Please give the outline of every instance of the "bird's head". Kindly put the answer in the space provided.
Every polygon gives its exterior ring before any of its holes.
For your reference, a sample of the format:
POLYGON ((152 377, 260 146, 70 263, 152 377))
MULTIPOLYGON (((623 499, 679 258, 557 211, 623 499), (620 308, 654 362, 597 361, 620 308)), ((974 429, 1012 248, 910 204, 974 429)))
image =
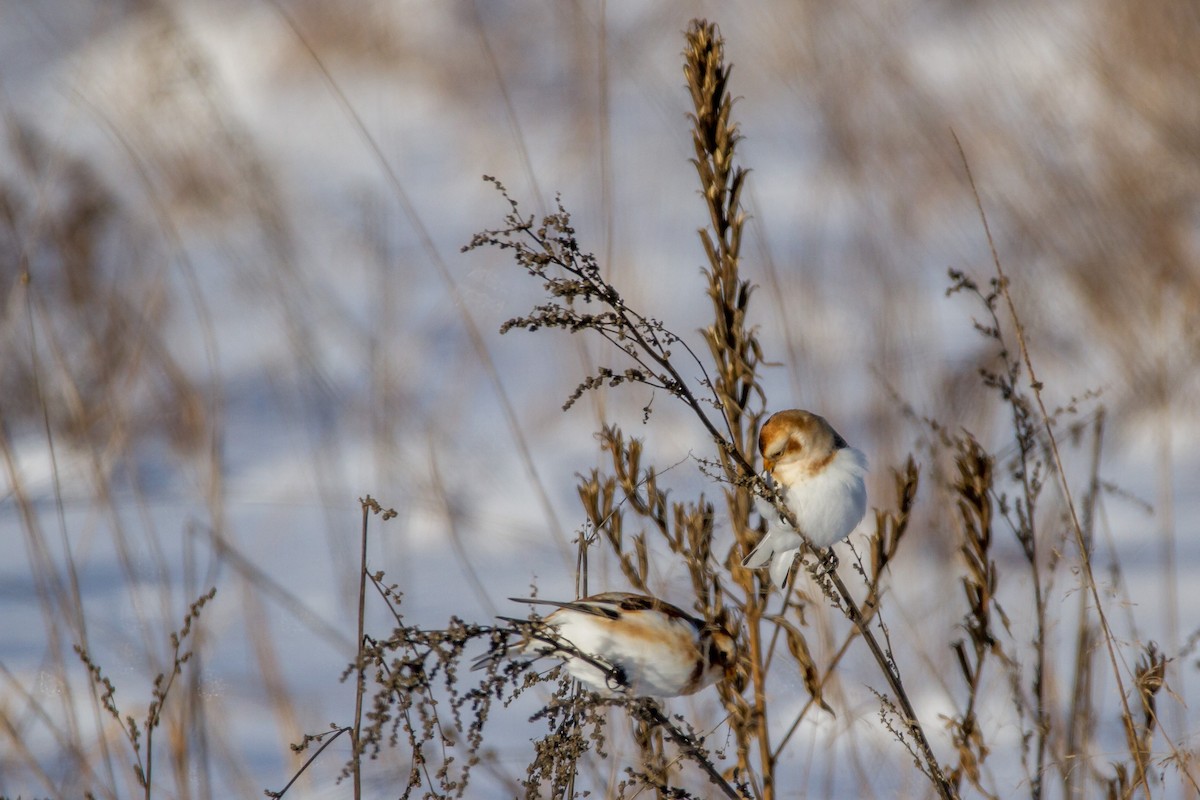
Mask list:
POLYGON ((776 413, 762 426, 759 437, 759 447, 765 469, 774 476, 778 467, 807 468, 815 473, 836 454, 837 450, 847 447, 847 443, 830 425, 825 418, 804 410, 793 409, 776 413))
POLYGON ((706 630, 707 642, 706 657, 711 669, 718 671, 723 679, 730 682, 736 691, 740 692, 745 681, 740 679, 740 668, 741 656, 736 637, 729 633, 723 626, 714 624, 706 630))

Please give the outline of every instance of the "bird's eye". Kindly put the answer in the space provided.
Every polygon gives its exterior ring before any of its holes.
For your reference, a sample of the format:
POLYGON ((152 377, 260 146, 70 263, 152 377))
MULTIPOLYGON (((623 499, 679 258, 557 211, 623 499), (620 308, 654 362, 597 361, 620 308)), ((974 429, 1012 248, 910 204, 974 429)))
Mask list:
POLYGON ((733 643, 727 640, 723 641, 714 636, 710 641, 707 655, 709 662, 716 664, 725 664, 730 663, 733 659, 733 643))
POLYGON ((768 456, 771 460, 776 461, 780 459, 784 454, 789 452, 794 453, 802 450, 801 444, 793 439, 773 449, 772 453, 768 456))

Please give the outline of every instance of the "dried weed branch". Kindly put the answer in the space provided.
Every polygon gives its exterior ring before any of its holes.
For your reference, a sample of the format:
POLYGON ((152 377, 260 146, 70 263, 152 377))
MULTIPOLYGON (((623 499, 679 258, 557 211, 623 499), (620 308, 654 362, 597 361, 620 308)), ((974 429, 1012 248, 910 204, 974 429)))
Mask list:
POLYGON ((997 590, 997 567, 991 556, 993 513, 993 460, 976 440, 968 435, 956 440, 956 463, 958 474, 954 482, 962 541, 960 552, 965 563, 965 575, 960 579, 969 610, 963 621, 970 647, 961 638, 952 644, 968 692, 966 706, 962 713, 948 723, 958 755, 958 763, 948 776, 957 789, 963 778, 986 797, 997 796, 982 785, 980 769, 990 752, 977 716, 977 711, 985 662, 989 655, 1005 656, 992 630, 992 611, 996 611, 1007 629, 1007 620, 995 598, 997 590))
POLYGON ((160 673, 154 678, 151 699, 145 717, 139 720, 131 714, 122 715, 115 698, 117 688, 84 646, 76 645, 74 649, 87 670, 92 683, 100 692, 100 702, 105 711, 119 724, 132 752, 134 774, 147 800, 152 796, 154 776, 154 733, 163 721, 166 703, 177 678, 192 656, 192 652, 184 647, 204 607, 215 597, 216 589, 212 588, 190 605, 180 629, 170 633, 171 664, 167 672, 160 673))
POLYGON ((653 701, 620 695, 605 697, 581 689, 558 668, 555 658, 568 657, 583 660, 610 676, 610 686, 618 691, 624 679, 619 669, 548 634, 534 611, 528 620, 502 618, 504 625, 478 625, 453 617, 445 628, 431 629, 405 621, 400 587, 384 583, 384 573, 367 571, 365 557, 370 516, 392 519, 397 514, 369 497, 363 498, 362 559, 364 574, 358 597, 360 610, 366 606, 368 586, 396 623, 390 635, 381 639, 364 632, 355 661, 344 670, 343 681, 354 677, 357 684, 352 722, 306 736, 292 748, 297 754, 320 745, 282 789, 266 795, 281 798, 324 749, 342 734, 349 734, 354 745, 340 775, 353 781, 355 796, 362 796, 364 763, 379 759, 385 749, 406 751, 410 759, 402 797, 448 798, 469 796, 473 772, 493 757, 487 744, 486 727, 497 706, 508 708, 532 686, 551 685, 551 692, 528 720, 545 730, 533 743, 533 752, 520 783, 526 798, 582 796, 576 785, 579 763, 586 757, 606 758, 606 714, 610 708, 622 708, 637 725, 648 756, 626 772, 631 779, 618 786, 618 797, 648 786, 670 797, 704 797, 670 784, 672 762, 663 747, 664 739, 675 745, 681 757, 696 765, 720 793, 735 800, 751 797, 720 773, 701 736, 680 719, 667 717, 653 701), (513 648, 533 640, 549 648, 555 666, 541 673, 530 668, 536 662, 513 648), (467 679, 461 667, 480 644, 486 651, 469 659, 476 678, 467 679))
MULTIPOLYGON (((1011 528, 1027 564, 1033 609, 1032 670, 1026 677, 1016 655, 1006 656, 993 638, 991 652, 1000 657, 1011 675, 1014 708, 1028 722, 1023 753, 1032 798, 1042 798, 1049 759, 1056 749, 1065 792, 1071 798, 1084 796, 1089 776, 1097 779, 1112 797, 1152 796, 1151 738, 1156 730, 1155 696, 1164 683, 1163 663, 1152 643, 1141 648, 1144 654, 1133 676, 1144 719, 1135 719, 1122 668, 1121 644, 1112 631, 1092 566, 1094 511, 1104 484, 1098 475, 1105 409, 1098 409, 1092 423, 1091 477, 1079 512, 1063 466, 1059 432, 1064 418, 1078 413, 1076 399, 1050 413, 1044 397, 1045 388, 1036 375, 1023 324, 1019 316, 961 143, 958 149, 986 235, 995 272, 986 292, 962 272, 952 269, 950 294, 964 290, 978 298, 989 320, 975 325, 980 334, 995 343, 997 367, 985 366, 979 371, 984 385, 996 391, 1010 410, 1016 453, 1008 462, 1008 476, 1017 490, 1013 497, 993 489, 999 513, 1011 528), (1054 487, 1065 510, 1064 537, 1075 545, 1075 562, 1086 600, 1081 602, 1076 630, 1074 678, 1066 718, 1056 717, 1047 685, 1051 679, 1049 598, 1055 573, 1064 556, 1061 546, 1051 541, 1048 556, 1039 554, 1046 534, 1038 512, 1039 501, 1047 486, 1054 487), (1095 714, 1093 654, 1102 640, 1112 670, 1129 764, 1115 763, 1112 777, 1102 777, 1092 764, 1088 750, 1095 714), (1010 344, 1006 330, 1015 335, 1015 347, 1010 344), (1033 742, 1032 763, 1027 743, 1033 742)), ((983 519, 982 508, 968 501, 975 522, 965 525, 969 599, 968 630, 975 641, 972 619, 982 621, 985 580, 976 529, 983 519)), ((1164 761, 1175 764, 1194 791, 1198 785, 1190 770, 1190 758, 1162 731, 1170 755, 1164 761)), ((970 685, 980 660, 965 659, 959 656, 970 685)), ((960 767, 970 777, 970 765, 962 760, 966 729, 959 726, 960 767)), ((1071 424, 1072 439, 1080 439, 1084 423, 1071 424)), ((966 480, 955 486, 964 502, 966 480)), ((975 689, 972 685, 968 713, 972 708, 975 689)), ((967 714, 955 724, 970 721, 967 714)))
MULTIPOLYGON (((775 797, 775 763, 780 753, 771 742, 767 682, 773 647, 763 635, 763 624, 774 625, 773 643, 781 632, 811 691, 819 692, 817 673, 802 632, 782 615, 765 614, 766 591, 762 577, 740 567, 740 560, 763 535, 762 521, 751 522, 754 495, 771 500, 786 519, 791 516, 752 467, 765 400, 758 374, 764 357, 747 314, 753 286, 739 274, 744 212, 739 201, 747 173, 734 162, 739 133, 731 118, 732 102, 722 40, 714 25, 697 21, 688 29, 684 71, 692 101, 694 160, 710 224, 699 232, 708 262, 704 269, 714 317, 703 333, 714 365, 710 372, 685 341, 654 318, 630 307, 616 287, 606 280, 594 256, 580 248, 567 211, 561 205, 538 223, 520 213, 517 203, 497 180, 490 177, 510 207, 503 227, 476 235, 465 250, 488 246, 510 251, 519 266, 542 283, 550 299, 527 315, 509 320, 501 329, 592 331, 621 351, 631 364, 622 369, 604 367, 583 381, 568 398, 565 409, 591 388, 634 383, 669 393, 693 411, 716 445, 727 515, 737 543, 720 562, 730 572, 727 583, 712 555, 713 506, 701 497, 696 503, 671 503, 657 485, 653 468, 641 469, 641 442, 627 441, 613 425, 601 432, 602 446, 613 454, 614 478, 603 478, 595 471, 578 490, 591 523, 613 549, 628 581, 644 591, 648 572, 648 546, 645 531, 628 538, 624 534, 623 504, 644 519, 692 575, 695 609, 709 619, 724 618, 726 601, 738 611, 745 634, 746 679, 754 694, 749 702, 733 686, 719 688, 738 742, 737 773, 755 776, 757 793, 765 800, 775 797), (672 350, 681 351, 707 394, 696 395, 672 350), (720 423, 713 420, 711 409, 721 412, 720 423)), ((906 691, 890 645, 880 644, 869 624, 878 614, 878 580, 889 552, 877 546, 875 584, 869 588, 869 610, 864 614, 838 575, 814 575, 833 604, 847 616, 879 665, 895 702, 899 736, 912 744, 918 765, 944 798, 953 796, 906 691)))

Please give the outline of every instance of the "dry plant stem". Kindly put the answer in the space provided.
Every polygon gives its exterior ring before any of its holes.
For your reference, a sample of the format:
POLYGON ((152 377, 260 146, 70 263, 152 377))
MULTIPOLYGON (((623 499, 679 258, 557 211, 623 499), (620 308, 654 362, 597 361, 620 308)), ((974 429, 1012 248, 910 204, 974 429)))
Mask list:
MULTIPOLYGON (((26 742, 27 738, 22 731, 17 729, 8 714, 0 715, 0 724, 3 728, 11 745, 11 750, 6 751, 6 755, 14 752, 19 755, 21 761, 29 765, 32 771, 48 792, 56 791, 57 781, 50 775, 42 767, 26 742)), ((112 797, 116 796, 111 787, 106 787, 107 794, 112 797)), ((89 773, 92 771, 86 765, 86 761, 79 759, 89 773)))
POLYGON ((847 615, 854 624, 883 672, 904 716, 903 722, 906 730, 913 738, 926 762, 923 768, 942 798, 956 798, 957 794, 946 778, 934 754, 901 680, 898 667, 891 656, 890 650, 886 653, 880 646, 869 626, 869 620, 864 616, 852 597, 848 589, 836 573, 832 573, 829 577, 840 597, 847 615))
POLYGON ((673 724, 653 701, 643 699, 636 702, 631 709, 635 714, 639 714, 663 730, 666 734, 693 762, 697 764, 724 795, 732 800, 749 800, 749 795, 740 793, 717 772, 714 766, 697 747, 691 738, 673 724))
MULTIPOLYGON (((1034 696, 1035 766, 1031 777, 1031 800, 1041 800, 1046 769, 1046 756, 1051 724, 1046 701, 1045 677, 1046 673, 1047 623, 1046 593, 1042 577, 1042 566, 1039 554, 1035 507, 1039 490, 1034 488, 1031 478, 1032 467, 1028 460, 1034 445, 1032 437, 1027 440, 1023 433, 1029 425, 1023 401, 1013 394, 1009 403, 1018 440, 1021 484, 1025 505, 1025 519, 1021 527, 1028 531, 1019 538, 1029 565, 1035 612, 1033 692, 1034 696)), ((1015 368, 1011 377, 1014 388, 1017 377, 1015 368)), ((973 708, 975 689, 973 685, 971 699, 973 708)), ((1000 330, 1000 322, 996 319, 996 329, 1000 330)))
MULTIPOLYGON (((1051 724, 1046 702, 1045 691, 1047 612, 1045 590, 1043 585, 1041 560, 1038 554, 1038 531, 1036 525, 1035 507, 1038 490, 1033 487, 1029 457, 1034 445, 1032 438, 1027 439, 1021 432, 1028 429, 1024 405, 1014 394, 1009 403, 1018 440, 1021 486, 1025 504, 1023 528, 1027 528, 1027 533, 1018 537, 1029 565, 1035 610, 1034 661, 1032 685, 1034 700, 1035 766, 1030 776, 1032 800, 1041 800, 1046 767, 1045 763, 1051 724)), ((971 685, 971 708, 973 709, 977 686, 971 685)), ((1014 366, 1011 378, 1015 388, 1017 376, 1014 366)), ((1000 325, 998 318, 995 322, 998 332, 1000 325)))
POLYGON ((491 44, 490 38, 479 8, 479 0, 471 0, 467 4, 470 11, 471 20, 490 71, 496 82, 505 111, 505 115, 524 171, 540 210, 544 213, 545 200, 537 179, 520 121, 515 108, 508 85, 491 44))
MULTIPOLYGON (((809 698, 796 716, 786 732, 780 739, 772 755, 772 761, 777 760, 807 714, 816 703, 816 698, 810 694, 809 698)), ((845 638, 838 650, 830 661, 818 685, 823 688, 825 683, 835 672, 842 659, 848 651, 855 637, 855 633, 845 638)))
POLYGON ((353 789, 356 800, 361 799, 361 756, 360 741, 363 701, 365 690, 366 655, 363 651, 365 628, 365 608, 367 573, 367 553, 369 518, 371 512, 370 497, 361 501, 362 515, 357 621, 356 684, 354 722, 351 734, 353 789))
MULTIPOLYGON (((985 797, 995 798, 981 783, 981 770, 989 751, 977 713, 983 674, 990 655, 1004 656, 993 633, 992 618, 998 581, 998 573, 992 555, 995 486, 994 481, 994 459, 969 433, 953 439, 957 474, 951 484, 955 496, 961 541, 958 549, 965 569, 960 581, 968 609, 962 623, 970 643, 970 651, 962 638, 950 644, 968 691, 966 705, 962 713, 950 718, 947 725, 957 752, 957 765, 950 771, 950 780, 957 790, 964 778, 985 797)), ((1035 796, 1041 792, 1041 775, 1031 778, 1031 793, 1035 796)))
MULTIPOLYGON (((1076 636, 1074 679, 1066 733, 1064 775, 1065 795, 1073 800, 1080 800, 1084 796, 1085 782, 1080 778, 1082 768, 1087 762, 1095 709, 1092 700, 1093 666, 1093 632, 1088 616, 1086 601, 1080 600, 1076 636)), ((1105 420, 1105 413, 1102 407, 1097 414, 1093 424, 1093 445, 1091 457, 1091 478, 1082 505, 1083 541, 1090 556, 1093 550, 1095 509, 1101 489, 1099 473, 1105 420)))
MULTIPOLYGON (((0 674, 4 677, 7 691, 13 692, 9 697, 18 697, 23 701, 28 713, 36 717, 52 735, 61 753, 69 753, 74 766, 87 775, 91 784, 99 784, 100 778, 81 748, 77 737, 73 733, 61 730, 51 715, 41 703, 4 664, 0 662, 0 674)), ((56 783, 40 766, 26 744, 27 734, 13 725, 10 713, 0 713, 0 725, 4 726, 10 746, 21 753, 23 761, 29 764, 37 773, 49 791, 53 791, 56 783)), ((111 773, 111 761, 105 761, 110 775, 110 782, 101 789, 106 796, 116 800, 115 777, 111 773)))
POLYGON ((151 699, 145 718, 140 722, 128 714, 123 717, 114 699, 116 688, 87 650, 77 643, 74 648, 88 672, 90 682, 106 691, 100 696, 102 706, 121 726, 122 733, 129 744, 134 758, 133 768, 136 779, 147 800, 152 796, 153 776, 154 732, 162 722, 164 707, 176 680, 191 657, 191 652, 182 652, 182 648, 206 604, 212 600, 216 593, 215 586, 191 604, 180 629, 169 634, 172 647, 171 666, 168 672, 160 673, 154 678, 151 699))
MULTIPOLYGON (((55 619, 52 615, 52 594, 60 607, 71 609, 79 642, 86 649, 88 645, 87 629, 72 551, 67 533, 53 437, 47 405, 41 386, 35 320, 35 304, 41 310, 41 304, 36 302, 34 285, 24 255, 20 277, 31 349, 32 376, 36 395, 40 401, 44 430, 51 460, 56 510, 70 577, 70 593, 64 597, 65 591, 61 585, 55 585, 53 593, 45 581, 45 576, 55 576, 54 584, 58 584, 57 571, 50 566, 50 559, 38 535, 27 536, 27 549, 38 551, 38 561, 44 561, 46 567, 35 581, 39 596, 39 603, 48 622, 47 629, 54 633, 49 639, 53 653, 53 659, 60 669, 60 674, 65 674, 55 619)), ((37 531, 36 513, 18 478, 19 473, 10 446, 6 429, 3 434, 3 447, 8 476, 20 509, 24 531, 37 531)), ((110 787, 115 790, 116 782, 107 737, 100 737, 100 748, 110 787)), ((88 681, 93 717, 98 727, 102 724, 103 717, 98 689, 94 681, 88 681)), ((69 703, 64 703, 73 740, 78 740, 77 721, 69 703)))
MULTIPOLYGON (((575 578, 575 600, 588 596, 588 557, 587 552, 589 541, 585 530, 581 530, 578 535, 577 542, 577 562, 575 578)), ((567 784, 566 798, 575 798, 576 792, 577 764, 572 764, 567 784)), ((575 681, 572 690, 573 696, 577 702, 582 694, 583 690, 579 682, 575 681)))
MULTIPOLYGON (((687 30, 684 71, 692 101, 693 162, 709 214, 709 227, 698 231, 709 264, 705 271, 714 322, 703 332, 716 368, 716 381, 709 384, 716 397, 731 439, 719 448, 723 469, 735 487, 725 492, 729 514, 738 539, 743 540, 749 527, 751 496, 745 480, 756 476, 751 461, 765 398, 756 378, 761 349, 745 317, 753 287, 740 277, 740 252, 745 216, 739 203, 747 172, 735 163, 735 149, 740 137, 736 123, 730 121, 733 102, 728 90, 731 67, 724 62, 724 42, 715 25, 694 20, 687 30), (757 399, 757 411, 749 406, 757 399)), ((771 800, 775 793, 775 766, 770 737, 766 683, 769 648, 764 648, 761 629, 762 607, 755 576, 747 572, 739 580, 745 599, 745 627, 748 633, 750 677, 754 698, 754 738, 757 742, 762 799, 771 800)))
MULTIPOLYGON (((1092 567, 1091 560, 1072 494, 1066 480, 1065 473, 1051 419, 1044 402, 1041 391, 1043 385, 1037 378, 1021 324, 982 204, 964 149, 956 134, 952 132, 980 215, 999 282, 999 288, 1005 300, 1015 330, 1022 359, 1029 374, 1030 387, 1036 400, 1055 464, 1055 470, 1071 521, 1071 528, 1076 544, 1087 589, 1092 598, 1122 706, 1122 719, 1130 751, 1137 752, 1138 738, 1114 645, 1114 636, 1109 625, 1092 567)), ((1152 795, 1142 760, 1135 759, 1136 783, 1142 787, 1147 797, 1152 795)))
POLYGON ((436 449, 431 437, 428 446, 431 490, 441 505, 446 524, 447 535, 464 576, 480 604, 489 616, 495 617, 498 612, 479 576, 477 571, 468 554, 459 524, 459 516, 451 499, 441 472, 436 449))
POLYGON ((327 748, 340 736, 345 733, 353 733, 352 729, 348 727, 343 727, 338 729, 322 743, 320 747, 308 758, 283 788, 276 792, 268 790, 265 794, 269 797, 277 800, 283 797, 286 793, 321 754, 327 748))
MULTIPOLYGON (((704 331, 718 368, 715 389, 733 441, 721 449, 722 461, 731 479, 738 485, 736 502, 730 504, 736 531, 746 531, 749 497, 747 483, 756 477, 745 454, 752 452, 757 432, 757 416, 750 416, 751 425, 742 426, 742 416, 756 390, 762 395, 753 373, 759 358, 757 341, 745 331, 745 313, 751 288, 738 279, 738 262, 743 218, 739 198, 746 173, 733 165, 733 151, 740 134, 729 120, 732 103, 725 89, 729 72, 723 62, 723 44, 714 26, 694 22, 688 33, 685 69, 695 108, 694 123, 695 164, 710 211, 712 235, 705 229, 700 234, 711 265, 709 290, 717 317, 714 326, 704 331)), ((903 724, 917 744, 926 763, 924 769, 943 797, 954 797, 953 790, 945 778, 903 686, 897 666, 881 646, 841 578, 835 572, 828 578, 839 594, 844 611, 857 628, 882 670, 905 718, 903 724)), ((751 657, 751 679, 754 686, 764 799, 774 796, 774 755, 770 744, 765 693, 765 673, 770 651, 764 652, 758 632, 761 609, 753 585, 747 587, 747 627, 750 633, 751 657)), ((798 529, 790 512, 786 515, 794 528, 798 529)))
MULTIPOLYGON (((918 765, 934 785, 940 796, 948 800, 957 797, 957 793, 946 778, 927 738, 904 687, 898 666, 891 655, 890 648, 885 652, 868 624, 877 614, 878 609, 874 607, 869 617, 864 615, 845 584, 836 572, 820 575, 816 564, 808 564, 807 567, 817 583, 829 598, 835 602, 857 629, 884 675, 903 716, 904 728, 913 739, 925 763, 918 765)), ((790 510, 778 503, 776 508, 794 530, 802 532, 790 510)))
POLYGON ((256 565, 224 537, 220 536, 208 527, 201 527, 191 532, 195 535, 203 535, 211 545, 220 562, 229 564, 248 584, 252 585, 263 594, 275 600, 279 606, 305 625, 311 633, 322 638, 334 649, 347 649, 353 647, 353 643, 343 631, 323 619, 307 605, 302 597, 294 593, 274 579, 270 574, 256 565))
MULTIPOLYGON (((799 725, 812 707, 817 704, 820 694, 810 694, 809 699, 798 713, 787 731, 777 744, 772 756, 772 761, 777 760, 788 742, 798 729, 799 725)), ((839 648, 829 662, 817 685, 818 693, 828 680, 835 672, 857 635, 857 627, 846 636, 839 648)), ((883 574, 881 569, 868 584, 868 592, 863 604, 868 622, 879 608, 879 586, 883 574)), ((789 607, 786 602, 781 615, 785 615, 789 607)), ((787 597, 789 602, 792 594, 790 589, 787 597)), ((772 642, 772 654, 775 644, 775 636, 772 642)))
POLYGON ((1046 649, 1047 613, 1045 591, 1042 585, 1040 567, 1036 555, 1036 547, 1031 540, 1032 555, 1030 562, 1035 604, 1036 629, 1034 642, 1035 652, 1034 678, 1036 745, 1036 769, 1032 779, 1031 795, 1034 800, 1041 800, 1046 766, 1047 747, 1050 734, 1051 723, 1047 706, 1045 681, 1046 671, 1046 649))
MULTIPOLYGON (((922 769, 943 798, 957 798, 957 794, 945 777, 904 688, 898 667, 891 656, 890 648, 885 652, 869 627, 870 622, 878 610, 876 604, 869 604, 870 613, 865 616, 836 571, 823 575, 814 574, 814 578, 830 598, 835 600, 863 639, 883 672, 903 714, 905 730, 912 736, 925 761, 922 769)), ((810 700, 784 737, 790 739, 804 714, 812 704, 810 700)), ((794 518, 786 508, 780 507, 788 522, 794 529, 799 530, 794 518)), ((833 664, 839 660, 852 639, 847 639, 833 664)), ((811 573, 819 568, 814 564, 808 564, 811 573)), ((780 749, 771 754, 772 760, 778 756, 780 749)))
MULTIPOLYGON (((690 758, 690 754, 686 751, 681 749, 675 756, 665 763, 666 768, 674 767, 685 759, 690 758)), ((729 723, 730 719, 730 715, 725 715, 727 716, 720 720, 703 734, 702 739, 712 735, 722 727, 729 723)), ((744 797, 744 794, 738 797, 744 797)))
MULTIPOLYGON (((599 282, 599 278, 586 273, 572 261, 565 259, 555 251, 541 233, 533 229, 531 222, 518 227, 540 251, 545 261, 554 264, 585 284, 608 303, 612 312, 621 322, 621 335, 596 327, 597 332, 616 348, 625 352, 640 366, 653 375, 655 366, 671 381, 669 386, 654 385, 672 392, 694 412, 722 453, 732 459, 746 474, 753 475, 754 471, 744 456, 733 448, 725 434, 716 427, 693 392, 688 387, 688 380, 679 372, 670 358, 670 354, 656 341, 650 340, 643 331, 650 326, 651 321, 626 305, 609 285, 599 282), (631 339, 635 347, 621 341, 621 337, 631 339)), ((705 385, 712 386, 712 381, 703 363, 691 348, 681 339, 674 342, 683 348, 700 370, 705 385)), ((732 438, 737 438, 726 419, 728 435, 732 438)))
POLYGON ((747 629, 750 648, 751 679, 754 695, 754 707, 757 711, 756 732, 762 770, 763 774, 759 776, 762 782, 762 800, 770 800, 774 794, 774 784, 773 777, 774 761, 771 749, 767 719, 768 707, 765 689, 766 679, 766 671, 762 664, 763 645, 760 627, 757 620, 750 624, 751 614, 747 614, 747 629))

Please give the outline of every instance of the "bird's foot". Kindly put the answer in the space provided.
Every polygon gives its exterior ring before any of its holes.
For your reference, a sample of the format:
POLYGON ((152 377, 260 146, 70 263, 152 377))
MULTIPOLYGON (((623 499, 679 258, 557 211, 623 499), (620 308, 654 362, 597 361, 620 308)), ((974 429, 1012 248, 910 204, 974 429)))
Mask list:
POLYGON ((835 573, 839 564, 839 559, 831 546, 822 552, 819 558, 817 566, 817 571, 820 576, 826 576, 835 573))

